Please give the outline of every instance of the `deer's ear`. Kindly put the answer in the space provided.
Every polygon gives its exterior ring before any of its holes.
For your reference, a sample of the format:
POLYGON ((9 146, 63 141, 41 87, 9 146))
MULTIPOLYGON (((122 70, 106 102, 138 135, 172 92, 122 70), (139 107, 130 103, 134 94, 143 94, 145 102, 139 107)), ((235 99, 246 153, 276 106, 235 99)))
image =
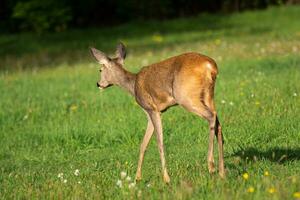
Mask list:
POLYGON ((90 47, 90 51, 91 53, 98 62, 100 64, 108 65, 107 64, 109 63, 110 59, 107 55, 106 57, 106 54, 96 49, 97 48, 90 47))
POLYGON ((117 58, 119 63, 123 65, 124 61, 126 57, 126 53, 125 46, 124 44, 120 42, 117 46, 116 51, 116 58, 117 58))

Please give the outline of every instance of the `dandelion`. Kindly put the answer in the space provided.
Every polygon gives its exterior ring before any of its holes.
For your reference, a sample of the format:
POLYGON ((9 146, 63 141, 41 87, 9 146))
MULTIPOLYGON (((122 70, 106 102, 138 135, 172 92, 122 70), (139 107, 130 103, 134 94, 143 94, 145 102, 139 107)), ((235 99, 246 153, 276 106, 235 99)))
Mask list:
POLYGON ((137 183, 132 182, 134 183, 130 183, 128 186, 129 189, 134 188, 136 184, 137 183))
POLYGON ((121 179, 124 179, 126 177, 127 173, 123 171, 120 173, 121 179))
POLYGON ((241 176, 246 180, 250 179, 249 178, 249 174, 248 173, 245 173, 241 176))
POLYGON ((130 182, 131 181, 131 177, 129 176, 127 176, 126 179, 127 182, 130 182))
POLYGON ((247 190, 248 193, 253 193, 255 191, 254 187, 250 186, 247 190))
POLYGON ((229 103, 232 107, 234 104, 231 100, 229 103))
POLYGON ((163 41, 163 37, 159 34, 155 34, 152 36, 152 40, 157 43, 161 43, 163 41))
POLYGON ((264 174, 264 176, 269 176, 269 172, 267 171, 265 171, 264 174))
POLYGON ((300 198, 300 192, 295 192, 294 194, 293 192, 293 197, 296 198, 300 198))
POLYGON ((116 183, 117 186, 121 188, 122 188, 122 181, 120 180, 119 179, 116 183))
POLYGON ((268 189, 268 193, 272 194, 276 192, 275 188, 273 187, 272 187, 268 189))
POLYGON ((220 39, 216 39, 215 42, 216 45, 220 45, 221 44, 221 40, 220 39))
POLYGON ((76 111, 78 107, 76 106, 78 105, 72 104, 70 107, 71 112, 72 111, 76 111))
POLYGON ((74 175, 77 176, 79 175, 79 169, 77 169, 74 171, 74 175))
POLYGON ((296 91, 295 93, 294 91, 293 96, 296 97, 297 95, 296 91))
POLYGON ((65 179, 64 178, 63 183, 67 183, 67 179, 65 179))
POLYGON ((221 103, 224 104, 227 102, 224 100, 222 100, 221 103))

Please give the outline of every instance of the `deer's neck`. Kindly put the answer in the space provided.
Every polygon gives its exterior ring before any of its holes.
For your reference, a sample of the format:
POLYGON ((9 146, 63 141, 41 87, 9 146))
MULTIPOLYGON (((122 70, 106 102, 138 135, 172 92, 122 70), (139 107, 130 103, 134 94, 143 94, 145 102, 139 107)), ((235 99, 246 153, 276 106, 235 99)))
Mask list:
POLYGON ((118 80, 116 84, 117 85, 129 92, 130 94, 134 96, 135 92, 134 91, 136 76, 136 74, 130 72, 125 70, 126 69, 121 69, 118 74, 117 80, 118 78, 118 80))

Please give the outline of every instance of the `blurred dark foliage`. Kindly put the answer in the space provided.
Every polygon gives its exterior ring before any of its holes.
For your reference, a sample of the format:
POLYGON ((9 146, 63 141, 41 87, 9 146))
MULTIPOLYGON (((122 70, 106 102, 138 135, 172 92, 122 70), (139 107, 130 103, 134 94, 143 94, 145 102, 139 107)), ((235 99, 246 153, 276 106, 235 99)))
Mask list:
POLYGON ((47 31, 62 31, 69 27, 74 27, 78 28, 92 26, 104 26, 113 25, 135 20, 139 20, 156 19, 160 20, 170 18, 190 16, 205 12, 237 12, 250 9, 263 9, 271 5, 277 5, 289 3, 299 3, 299 0, 200 0, 124 0, 112 0, 110 1, 104 0, 18 0, 0 0, 0 29, 5 32, 32 31, 40 33, 47 31))

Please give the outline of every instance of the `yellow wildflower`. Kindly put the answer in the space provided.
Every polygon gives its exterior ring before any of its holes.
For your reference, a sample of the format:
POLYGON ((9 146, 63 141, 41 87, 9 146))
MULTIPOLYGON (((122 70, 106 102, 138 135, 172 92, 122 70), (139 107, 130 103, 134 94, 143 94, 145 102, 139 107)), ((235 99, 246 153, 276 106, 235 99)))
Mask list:
POLYGON ((256 100, 255 105, 259 106, 257 105, 260 105, 260 103, 261 102, 257 101, 256 100))
POLYGON ((248 193, 253 193, 255 191, 254 187, 250 186, 247 190, 248 193))
POLYGON ((249 178, 249 174, 247 173, 245 173, 242 175, 245 180, 248 180, 249 178))
POLYGON ((272 187, 268 189, 268 192, 271 194, 275 193, 276 191, 274 187, 272 187))
POLYGON ((78 105, 72 104, 70 107, 71 112, 72 111, 76 111, 78 107, 76 106, 78 105))
POLYGON ((265 171, 264 174, 264 176, 269 176, 269 172, 267 171, 265 171))
POLYGON ((216 45, 220 45, 221 44, 221 40, 220 39, 216 39, 215 42, 216 45))
POLYGON ((154 34, 152 37, 152 39, 154 42, 161 43, 163 41, 163 37, 159 34, 154 34))
POLYGON ((293 197, 298 198, 300 199, 300 192, 295 192, 293 195, 293 197))

